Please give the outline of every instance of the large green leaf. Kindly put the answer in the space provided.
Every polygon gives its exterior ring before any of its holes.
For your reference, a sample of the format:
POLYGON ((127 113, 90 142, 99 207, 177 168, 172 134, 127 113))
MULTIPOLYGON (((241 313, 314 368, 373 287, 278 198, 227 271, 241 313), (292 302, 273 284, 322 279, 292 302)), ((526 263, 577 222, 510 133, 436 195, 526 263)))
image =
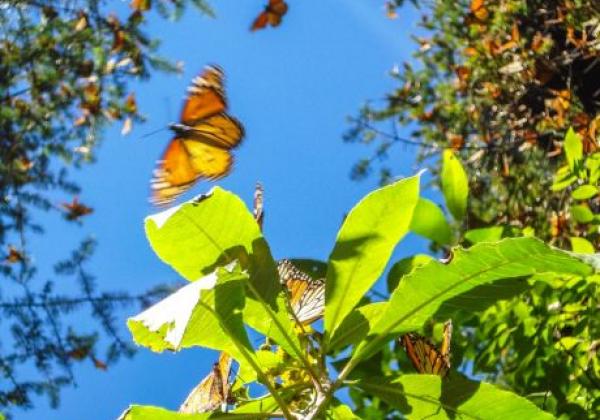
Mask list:
POLYGON ((209 193, 178 206, 146 218, 145 223, 146 234, 152 248, 163 261, 172 267, 187 280, 193 281, 212 271, 214 267, 241 258, 244 253, 249 256, 262 236, 259 227, 241 199, 234 194, 215 186, 209 193))
POLYGON ((446 149, 443 153, 441 175, 441 185, 447 207, 457 221, 462 221, 466 212, 468 192, 468 180, 467 175, 461 163, 451 149, 446 149))
POLYGON ((451 262, 447 265, 433 260, 404 277, 391 296, 388 307, 370 333, 353 355, 353 359, 363 359, 384 344, 389 336, 420 329, 426 321, 440 313, 447 315, 458 309, 465 310, 479 310, 485 301, 492 302, 501 298, 506 294, 498 292, 516 282, 516 287, 525 287, 522 278, 541 273, 549 272, 570 275, 584 276, 592 273, 592 267, 566 252, 553 248, 534 238, 509 238, 496 243, 482 243, 475 245, 467 250, 457 249, 451 262))
POLYGON ((238 259, 250 275, 246 290, 247 296, 244 312, 244 321, 254 329, 274 339, 292 355, 297 355, 298 343, 293 330, 294 326, 285 309, 285 303, 278 277, 276 267, 268 246, 254 218, 241 199, 231 192, 215 187, 207 194, 176 207, 146 218, 145 224, 147 237, 157 255, 189 281, 194 281, 217 266, 221 266, 238 259))
POLYGON ((340 350, 346 346, 360 342, 368 333, 387 307, 387 302, 376 302, 359 307, 353 310, 344 320, 340 326, 336 331, 330 341, 329 350, 333 352, 340 350))
POLYGON ((175 412, 160 407, 150 406, 132 405, 120 416, 118 420, 209 420, 219 420, 223 419, 244 420, 253 420, 270 418, 267 415, 258 413, 246 413, 242 414, 230 413, 212 413, 190 414, 175 412))
POLYGON ((446 245, 451 243, 452 239, 452 232, 444 214, 440 207, 430 200, 422 198, 420 198, 415 209, 411 223, 410 230, 441 245, 446 245))
POLYGON ((425 254, 418 254, 404 258, 395 263, 389 271, 387 277, 387 282, 388 292, 391 293, 398 285, 402 277, 411 272, 418 267, 428 262, 434 258, 432 256, 425 254))
POLYGON ((326 332, 331 335, 366 292, 380 276, 396 245, 408 232, 414 209, 418 201, 420 176, 416 175, 396 182, 368 194, 351 210, 339 231, 335 246, 330 256, 326 281, 326 302, 324 320, 326 332))
POLYGON ((127 323, 135 342, 154 351, 177 350, 194 346, 202 346, 225 351, 240 360, 240 346, 244 347, 249 354, 254 353, 245 331, 241 316, 245 301, 244 287, 249 277, 238 266, 229 269, 221 268, 197 281, 183 287, 171 295, 136 316, 129 319, 127 323))
POLYGON ((434 375, 409 374, 393 378, 380 378, 360 381, 355 386, 367 392, 384 400, 401 411, 409 419, 453 419, 457 418, 506 420, 519 419, 535 420, 552 419, 552 415, 541 410, 534 404, 528 400, 513 393, 498 388, 490 384, 473 381, 456 374, 444 379, 434 375))

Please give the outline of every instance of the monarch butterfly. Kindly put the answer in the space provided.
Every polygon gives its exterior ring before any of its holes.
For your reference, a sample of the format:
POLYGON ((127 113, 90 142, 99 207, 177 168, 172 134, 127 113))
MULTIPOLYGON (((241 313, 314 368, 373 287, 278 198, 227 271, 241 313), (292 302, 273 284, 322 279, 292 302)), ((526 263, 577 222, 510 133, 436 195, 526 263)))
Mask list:
POLYGON ((153 192, 151 201, 158 206, 169 204, 201 178, 216 180, 228 174, 232 167, 233 159, 230 151, 239 145, 244 135, 244 130, 242 124, 226 113, 227 105, 223 85, 224 74, 221 69, 215 66, 207 66, 202 74, 193 79, 192 84, 188 89, 188 96, 184 103, 180 118, 180 123, 169 126, 174 132, 174 137, 168 145, 157 165, 151 183, 153 192))
POLYGON ((287 3, 283 0, 269 0, 269 3, 254 21, 251 27, 251 31, 255 31, 260 29, 264 29, 268 25, 275 27, 280 26, 283 16, 287 13, 288 7, 287 3))
POLYGON ((179 412, 184 413, 201 413, 211 411, 228 404, 231 399, 229 378, 231 369, 232 359, 227 353, 222 352, 219 357, 218 362, 214 364, 211 372, 193 389, 180 407, 179 412))
POLYGON ((430 374, 436 374, 442 376, 446 376, 450 368, 450 345, 452 330, 452 326, 451 319, 444 324, 442 344, 440 350, 424 337, 414 334, 405 334, 402 338, 402 342, 405 350, 414 367, 419 373, 430 374))
POLYGON ((91 214, 94 210, 92 208, 88 207, 79 201, 77 197, 74 197, 71 203, 62 203, 61 205, 65 212, 65 218, 70 221, 77 220, 84 216, 91 214))
POLYGON ((314 279, 310 276, 296 267, 289 260, 283 259, 278 264, 278 270, 281 282, 285 285, 289 293, 291 307, 298 322, 306 325, 311 323, 322 317, 324 309, 325 287, 325 283, 323 279, 314 279))

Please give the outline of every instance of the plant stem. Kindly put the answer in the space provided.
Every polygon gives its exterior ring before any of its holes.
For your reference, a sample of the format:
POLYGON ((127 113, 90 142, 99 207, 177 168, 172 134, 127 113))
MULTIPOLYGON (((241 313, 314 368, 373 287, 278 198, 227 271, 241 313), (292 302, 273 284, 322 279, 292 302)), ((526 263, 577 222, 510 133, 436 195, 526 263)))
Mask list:
POLYGON ((266 387, 277 403, 282 412, 283 416, 288 420, 295 420, 295 418, 289 410, 286 403, 279 394, 274 386, 269 379, 264 373, 256 362, 254 358, 242 344, 237 339, 234 334, 230 332, 228 327, 223 323, 221 318, 215 310, 204 302, 200 301, 198 303, 208 311, 212 313, 219 323, 222 329, 228 333, 229 337, 240 353, 246 361, 255 371, 259 379, 266 387))

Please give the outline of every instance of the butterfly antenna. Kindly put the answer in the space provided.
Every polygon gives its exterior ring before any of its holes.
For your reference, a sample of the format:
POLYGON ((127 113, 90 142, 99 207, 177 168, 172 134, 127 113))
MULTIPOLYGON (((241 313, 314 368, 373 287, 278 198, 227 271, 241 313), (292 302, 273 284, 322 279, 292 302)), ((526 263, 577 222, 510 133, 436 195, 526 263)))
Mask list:
POLYGON ((169 127, 163 127, 161 128, 145 134, 137 138, 137 141, 145 139, 158 133, 167 129, 169 127))

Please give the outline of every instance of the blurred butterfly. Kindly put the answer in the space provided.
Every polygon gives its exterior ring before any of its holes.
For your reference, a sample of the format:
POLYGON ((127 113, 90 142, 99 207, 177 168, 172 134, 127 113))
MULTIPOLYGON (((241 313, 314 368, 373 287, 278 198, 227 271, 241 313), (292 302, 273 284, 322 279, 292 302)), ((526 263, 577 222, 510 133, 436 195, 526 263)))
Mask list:
POLYGON ((227 404, 231 403, 230 388, 229 378, 231 369, 232 359, 228 354, 221 352, 218 362, 214 364, 211 372, 193 389, 180 407, 178 412, 185 413, 202 413, 216 410, 217 408, 221 407, 222 411, 226 411, 227 404))
POLYGON ((442 345, 440 349, 436 348, 429 340, 416 334, 405 334, 402 338, 402 342, 405 350, 414 367, 419 373, 430 374, 436 374, 442 376, 446 376, 450 368, 450 345, 452 330, 452 326, 451 319, 444 324, 442 345))
POLYGON ((287 3, 283 0, 269 0, 269 2, 262 13, 255 19, 251 27, 251 31, 255 31, 260 29, 264 29, 268 24, 272 27, 276 27, 280 25, 283 17, 288 11, 288 7, 287 3))
POLYGON ((174 136, 158 162, 151 181, 152 195, 151 201, 156 205, 162 206, 170 203, 200 179, 216 180, 230 173, 233 162, 231 150, 239 145, 244 135, 244 130, 242 124, 226 113, 227 105, 223 85, 224 73, 216 66, 207 66, 202 74, 194 79, 188 90, 188 96, 184 103, 180 118, 180 123, 169 126, 174 132, 174 136))
POLYGON ((77 220, 84 216, 91 214, 93 212, 92 208, 88 207, 79 201, 77 197, 74 197, 71 203, 62 203, 61 205, 65 212, 65 218, 70 221, 77 220))
POLYGON ((289 293, 291 307, 298 322, 305 325, 309 324, 322 317, 324 311, 325 285, 324 279, 315 279, 310 276, 296 267, 289 260, 283 259, 278 264, 278 270, 281 282, 287 289, 289 293))

